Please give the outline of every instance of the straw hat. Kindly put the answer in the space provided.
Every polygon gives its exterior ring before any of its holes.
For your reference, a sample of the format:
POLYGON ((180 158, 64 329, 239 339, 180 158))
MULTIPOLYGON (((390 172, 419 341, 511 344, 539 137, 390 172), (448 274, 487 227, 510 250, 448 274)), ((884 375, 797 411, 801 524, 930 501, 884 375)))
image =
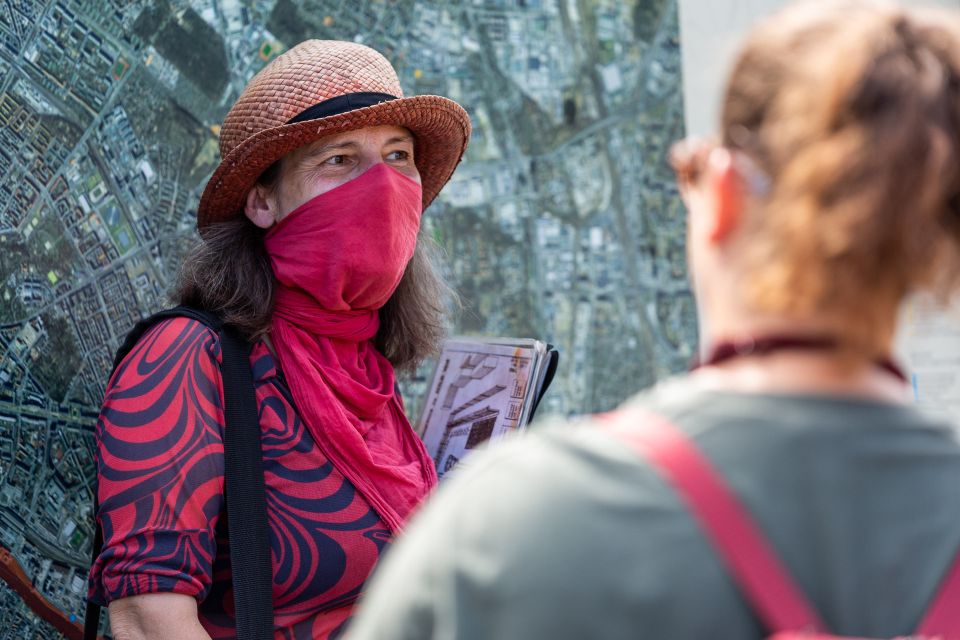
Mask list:
POLYGON ((230 219, 243 211, 247 194, 262 173, 279 158, 296 148, 335 133, 386 124, 405 127, 415 135, 415 161, 421 177, 424 207, 430 204, 451 176, 466 148, 471 129, 469 117, 461 106, 448 98, 427 95, 404 98, 396 73, 385 57, 368 47, 350 42, 309 40, 299 44, 275 59, 252 79, 226 117, 220 132, 220 163, 204 189, 198 209, 197 224, 201 230, 209 224, 230 219))

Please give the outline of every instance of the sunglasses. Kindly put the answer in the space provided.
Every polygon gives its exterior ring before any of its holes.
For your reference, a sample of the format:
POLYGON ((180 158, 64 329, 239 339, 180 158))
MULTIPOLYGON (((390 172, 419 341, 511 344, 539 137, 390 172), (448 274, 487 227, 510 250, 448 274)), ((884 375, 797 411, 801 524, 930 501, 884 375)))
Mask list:
MULTIPOLYGON (((724 147, 714 140, 694 137, 688 137, 674 143, 669 150, 668 161, 675 173, 678 185, 682 191, 695 186, 703 175, 711 154, 717 149, 724 147)), ((754 195, 760 197, 767 195, 770 190, 770 179, 743 150, 735 148, 725 147, 730 153, 733 160, 734 168, 754 195)))

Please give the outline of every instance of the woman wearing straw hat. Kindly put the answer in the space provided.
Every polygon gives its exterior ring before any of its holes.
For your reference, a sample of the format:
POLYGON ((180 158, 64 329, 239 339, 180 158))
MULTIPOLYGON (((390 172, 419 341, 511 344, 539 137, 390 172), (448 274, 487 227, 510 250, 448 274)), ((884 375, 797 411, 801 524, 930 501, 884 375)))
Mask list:
MULTIPOLYGON (((458 104, 439 96, 404 97, 390 62, 369 48, 351 43, 313 40, 292 48, 255 76, 230 111, 221 130, 221 162, 202 195, 197 218, 202 242, 187 258, 176 289, 180 303, 214 312, 253 343, 250 359, 259 419, 272 566, 273 627, 276 638, 324 638, 338 634, 383 548, 437 481, 432 464, 404 415, 393 369, 413 366, 435 347, 443 331, 448 290, 436 272, 420 229, 421 212, 434 199, 462 157, 471 131, 468 116, 458 104)), ((104 547, 91 570, 91 600, 109 605, 116 638, 228 638, 236 635, 224 501, 224 402, 218 333, 196 320, 176 316, 153 325, 118 366, 108 386, 98 427, 99 519, 104 531, 104 547)))

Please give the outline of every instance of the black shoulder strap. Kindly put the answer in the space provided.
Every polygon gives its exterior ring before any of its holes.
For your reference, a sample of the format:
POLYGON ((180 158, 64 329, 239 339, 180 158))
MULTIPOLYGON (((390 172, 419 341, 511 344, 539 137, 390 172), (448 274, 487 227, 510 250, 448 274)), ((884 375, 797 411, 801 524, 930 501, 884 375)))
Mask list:
POLYGON ((222 369, 224 384, 225 435, 224 442, 226 499, 232 572, 238 640, 273 640, 272 565, 267 516, 259 418, 249 357, 250 345, 232 326, 226 325, 221 333, 222 369))
MULTIPOLYGON (((224 442, 226 501, 231 557, 238 640, 271 640, 273 636, 272 571, 259 424, 255 393, 249 361, 250 345, 234 328, 224 324, 217 314, 189 307, 181 306, 159 312, 137 323, 129 333, 115 356, 114 371, 147 331, 159 321, 174 317, 187 317, 198 321, 218 332, 221 341, 225 423, 224 442)), ((96 640, 100 623, 100 606, 88 601, 85 616, 83 640, 96 640)), ((96 561, 102 550, 103 542, 102 530, 97 521, 93 551, 92 562, 96 561)))
POLYGON ((179 306, 160 311, 138 322, 128 333, 123 343, 116 352, 111 373, 117 369, 122 361, 147 331, 162 320, 177 317, 187 317, 200 322, 219 334, 224 324, 220 316, 214 313, 185 306, 179 306))

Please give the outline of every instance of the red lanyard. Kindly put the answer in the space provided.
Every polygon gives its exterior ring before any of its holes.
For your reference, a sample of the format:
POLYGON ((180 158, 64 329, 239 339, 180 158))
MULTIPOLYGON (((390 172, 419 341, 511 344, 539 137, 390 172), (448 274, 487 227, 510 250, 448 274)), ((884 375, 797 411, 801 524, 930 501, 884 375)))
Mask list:
MULTIPOLYGON (((805 336, 773 335, 764 337, 739 340, 724 341, 714 345, 703 359, 695 358, 689 369, 719 364, 738 356, 755 355, 763 355, 782 350, 837 350, 841 344, 837 339, 827 336, 805 336)), ((873 360, 875 365, 904 382, 908 381, 903 369, 887 356, 873 360)))

